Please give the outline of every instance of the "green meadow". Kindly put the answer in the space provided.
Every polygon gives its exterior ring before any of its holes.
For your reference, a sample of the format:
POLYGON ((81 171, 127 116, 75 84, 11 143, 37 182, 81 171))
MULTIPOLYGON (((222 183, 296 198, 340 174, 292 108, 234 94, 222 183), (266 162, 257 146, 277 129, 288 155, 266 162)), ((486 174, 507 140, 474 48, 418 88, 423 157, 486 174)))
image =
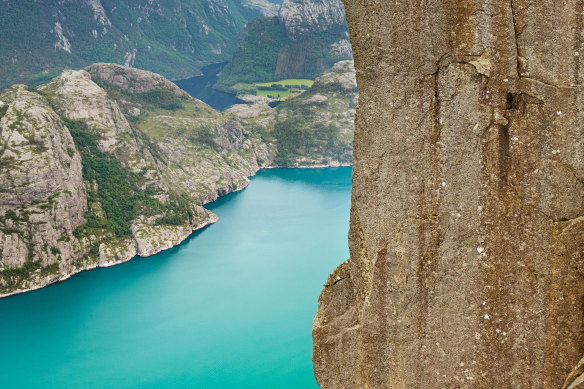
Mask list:
POLYGON ((251 94, 259 96, 266 96, 283 100, 287 99, 288 97, 297 95, 310 88, 314 84, 314 80, 306 79, 288 79, 272 82, 250 83, 238 83, 231 88, 239 94, 251 94))

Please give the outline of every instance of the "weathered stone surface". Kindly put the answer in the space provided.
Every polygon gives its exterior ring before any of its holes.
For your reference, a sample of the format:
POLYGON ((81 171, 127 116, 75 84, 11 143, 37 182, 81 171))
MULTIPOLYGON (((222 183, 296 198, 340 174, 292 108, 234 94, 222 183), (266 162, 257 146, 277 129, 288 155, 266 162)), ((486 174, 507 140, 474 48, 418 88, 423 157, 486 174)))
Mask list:
MULTIPOLYGON (((67 71, 36 90, 23 86, 16 86, 0 93, 0 297, 38 288, 66 279, 79 271, 122 263, 136 256, 149 256, 179 244, 195 230, 217 221, 216 215, 203 208, 204 204, 231 192, 245 188, 259 168, 273 166, 277 150, 277 139, 269 132, 275 121, 272 110, 265 101, 254 99, 262 109, 246 121, 230 113, 221 113, 184 93, 169 81, 153 73, 112 64, 96 64, 85 70, 67 71), (111 193, 137 199, 124 205, 127 215, 112 205, 111 193), (130 187, 126 188, 119 182, 127 182, 130 187)), ((345 78, 344 69, 332 76, 335 87, 327 91, 327 105, 331 100, 344 112, 357 91, 350 94, 336 80, 345 78)), ((344 147, 352 136, 352 110, 336 117, 322 116, 338 123, 344 147)), ((335 159, 315 160, 313 150, 304 165, 339 164, 335 159)), ((325 101, 315 101, 310 104, 318 109, 325 101)))
POLYGON ((340 0, 284 0, 279 12, 279 19, 286 28, 291 37, 298 36, 307 31, 314 31, 312 32, 324 31, 338 25, 346 25, 343 5, 340 0))
POLYGON ((84 214, 86 210, 86 194, 82 179, 81 160, 68 130, 54 112, 45 98, 21 84, 1 92, 0 98, 5 104, 5 114, 0 113, 0 276, 8 269, 23 268, 37 272, 22 284, 13 284, 11 280, 0 277, 0 297, 7 288, 15 290, 26 289, 38 283, 45 283, 57 273, 70 271, 82 255, 80 244, 73 235, 74 229, 85 223, 84 214))
POLYGON ((580 389, 584 388, 584 357, 577 365, 569 375, 564 384, 563 389, 580 389))
POLYGON ((321 296, 319 310, 313 326, 315 374, 322 388, 541 388, 580 387, 578 367, 566 382, 566 378, 584 352, 583 284, 584 236, 584 118, 580 110, 583 95, 580 59, 582 51, 582 5, 576 0, 562 2, 513 0, 404 2, 395 0, 345 0, 354 52, 360 96, 356 124, 350 242, 351 258, 331 275, 321 296))
POLYGON ((151 72, 134 68, 130 72, 126 66, 109 63, 97 63, 86 68, 86 71, 91 74, 93 79, 119 88, 132 93, 144 93, 156 90, 167 90, 178 96, 188 96, 188 94, 162 76, 151 72))

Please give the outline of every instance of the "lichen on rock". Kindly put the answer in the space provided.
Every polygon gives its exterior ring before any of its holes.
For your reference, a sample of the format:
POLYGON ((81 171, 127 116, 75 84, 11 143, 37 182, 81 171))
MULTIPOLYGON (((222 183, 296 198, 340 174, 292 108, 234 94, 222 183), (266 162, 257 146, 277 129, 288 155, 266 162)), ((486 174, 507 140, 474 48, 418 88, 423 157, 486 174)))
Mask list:
MULTIPOLYGON (((335 271, 325 286, 314 323, 314 367, 321 388, 561 388, 584 351, 583 273, 580 267, 584 258, 584 122, 579 110, 583 94, 580 55, 581 13, 573 1, 559 6, 555 3, 499 0, 486 2, 450 1, 409 4, 394 0, 383 1, 345 0, 356 65, 359 93, 354 150, 353 198, 349 239, 351 258, 335 271)), ((578 381, 580 373, 576 367, 566 387, 578 381)))

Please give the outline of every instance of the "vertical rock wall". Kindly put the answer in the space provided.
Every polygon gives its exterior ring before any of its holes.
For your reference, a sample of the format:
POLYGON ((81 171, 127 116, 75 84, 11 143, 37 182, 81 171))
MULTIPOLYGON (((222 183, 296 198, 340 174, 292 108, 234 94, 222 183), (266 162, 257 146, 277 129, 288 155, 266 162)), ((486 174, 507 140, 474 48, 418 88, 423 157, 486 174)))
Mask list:
POLYGON ((354 157, 354 183, 350 238, 351 259, 337 269, 327 281, 314 326, 314 371, 322 388, 558 388, 577 379, 579 369, 567 377, 584 352, 584 278, 584 118, 582 112, 583 1, 469 0, 344 0, 356 62, 360 99, 357 112, 354 157))

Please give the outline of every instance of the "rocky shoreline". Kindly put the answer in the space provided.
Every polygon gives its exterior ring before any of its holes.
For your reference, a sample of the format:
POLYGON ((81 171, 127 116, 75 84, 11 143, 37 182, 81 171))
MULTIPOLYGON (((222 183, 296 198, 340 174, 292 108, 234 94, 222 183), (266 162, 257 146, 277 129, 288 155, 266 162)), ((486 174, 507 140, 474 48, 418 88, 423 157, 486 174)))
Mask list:
MULTIPOLYGON (((163 245, 151 250, 144 251, 140 254, 137 250, 139 243, 137 238, 128 238, 130 244, 124 252, 117 251, 111 255, 104 254, 108 250, 100 245, 100 257, 98 262, 86 263, 81 267, 67 274, 61 274, 43 279, 37 284, 28 288, 18 289, 4 294, 0 294, 0 298, 5 298, 40 289, 50 285, 63 282, 80 273, 98 268, 104 268, 111 267, 128 262, 137 258, 145 258, 150 257, 182 244, 186 240, 195 232, 218 222, 219 220, 218 216, 210 212, 208 219, 200 224, 189 229, 184 227, 176 227, 183 229, 183 233, 175 239, 166 240, 163 245)), ((315 169, 345 167, 350 167, 352 164, 344 164, 332 163, 309 166, 291 167, 265 166, 256 171, 250 178, 262 169, 315 169)), ((213 200, 206 203, 206 205, 224 196, 243 190, 249 186, 250 180, 244 185, 224 193, 213 200)))
POLYGON ((216 215, 212 214, 213 215, 208 222, 197 226, 179 239, 167 242, 169 246, 146 255, 136 255, 136 250, 124 253, 121 259, 110 259, 117 257, 112 257, 103 261, 96 263, 86 263, 83 267, 76 269, 72 272, 67 274, 63 274, 53 277, 47 277, 40 283, 29 288, 15 290, 11 292, 3 294, 0 294, 0 298, 5 298, 32 291, 40 289, 53 284, 63 282, 80 273, 98 268, 103 268, 112 267, 120 264, 125 263, 137 258, 146 258, 160 253, 171 248, 178 246, 191 236, 195 232, 217 222, 218 218, 216 215))

